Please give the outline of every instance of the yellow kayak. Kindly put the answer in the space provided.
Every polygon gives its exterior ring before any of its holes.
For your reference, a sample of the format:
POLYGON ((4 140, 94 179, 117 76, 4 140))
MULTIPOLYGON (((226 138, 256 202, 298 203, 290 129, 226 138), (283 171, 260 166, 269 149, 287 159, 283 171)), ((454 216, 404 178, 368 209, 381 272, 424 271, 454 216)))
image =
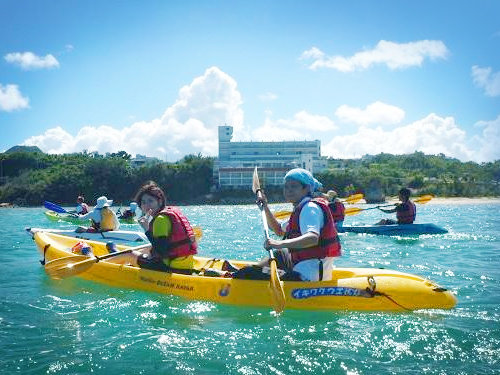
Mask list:
MULTIPOLYGON (((323 310, 408 311, 422 309, 452 309, 456 304, 456 298, 453 293, 427 279, 402 272, 373 268, 336 268, 333 272, 334 279, 330 281, 315 282, 293 281, 282 281, 286 300, 285 309, 323 310)), ((134 289, 180 296, 191 300, 210 301, 216 303, 267 308, 273 308, 273 303, 268 280, 248 280, 206 275, 215 273, 210 271, 221 269, 224 260, 205 257, 196 257, 196 267, 192 275, 188 275, 156 271, 112 263, 113 256, 98 262, 90 261, 90 266, 77 275, 85 279, 117 287, 134 289)), ((81 239, 64 236, 48 232, 37 232, 34 236, 34 240, 43 256, 47 273, 51 275, 50 268, 58 264, 64 264, 65 260, 55 260, 73 255, 71 250, 81 239)), ((94 255, 101 256, 108 254, 105 243, 100 242, 86 241, 94 255)), ((241 267, 254 263, 231 260, 231 264, 241 267)), ((74 262, 89 261, 91 257, 81 255, 67 259, 80 258, 74 262)), ((131 247, 118 244, 118 251, 123 251, 131 247)), ((71 267, 65 267, 65 271, 71 275, 71 267)))

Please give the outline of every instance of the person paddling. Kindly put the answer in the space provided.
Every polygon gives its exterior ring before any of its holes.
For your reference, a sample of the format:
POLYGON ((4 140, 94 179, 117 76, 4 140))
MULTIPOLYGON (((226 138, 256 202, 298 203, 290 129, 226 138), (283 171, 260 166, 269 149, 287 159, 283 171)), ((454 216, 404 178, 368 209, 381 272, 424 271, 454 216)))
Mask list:
MULTIPOLYGON (((265 249, 274 249, 274 255, 278 264, 278 269, 285 271, 283 279, 296 278, 307 281, 332 280, 333 259, 341 255, 341 246, 330 209, 327 200, 321 197, 313 198, 313 194, 321 185, 308 170, 296 168, 289 171, 284 178, 284 196, 286 201, 293 204, 293 211, 288 221, 280 224, 269 209, 267 200, 264 193, 259 201, 262 205, 266 215, 269 226, 276 234, 284 237, 280 240, 272 239, 266 239, 264 245, 265 249)), ((257 263, 261 267, 266 267, 269 263, 269 258, 267 257, 257 263)), ((234 273, 234 277, 238 278, 245 273, 243 269, 234 273)), ((230 265, 226 264, 226 268, 230 269, 230 265)))
POLYGON ((126 209, 120 214, 119 219, 130 219, 136 216, 137 204, 136 202, 131 202, 129 206, 130 207, 126 209))
POLYGON ((396 203, 394 208, 390 209, 378 208, 380 210, 386 213, 396 213, 397 220, 389 219, 383 219, 376 224, 381 225, 406 224, 412 224, 416 217, 416 207, 414 203, 410 200, 411 193, 410 189, 406 188, 402 188, 397 195, 402 203, 396 203))
POLYGON ((337 192, 333 190, 328 190, 327 194, 323 194, 323 197, 329 201, 329 207, 332 213, 332 215, 338 231, 342 231, 345 214, 345 207, 342 201, 338 197, 337 192))
POLYGON ((96 205, 93 210, 83 215, 79 215, 78 218, 81 221, 90 219, 93 225, 89 228, 85 228, 79 227, 76 232, 88 231, 89 232, 102 232, 114 230, 118 230, 120 225, 117 217, 115 213, 110 208, 114 200, 108 200, 106 196, 102 196, 97 199, 96 205))
POLYGON ((87 204, 86 205, 85 200, 83 196, 78 196, 77 199, 77 205, 75 210, 76 214, 81 215, 87 214, 89 212, 89 208, 87 204))

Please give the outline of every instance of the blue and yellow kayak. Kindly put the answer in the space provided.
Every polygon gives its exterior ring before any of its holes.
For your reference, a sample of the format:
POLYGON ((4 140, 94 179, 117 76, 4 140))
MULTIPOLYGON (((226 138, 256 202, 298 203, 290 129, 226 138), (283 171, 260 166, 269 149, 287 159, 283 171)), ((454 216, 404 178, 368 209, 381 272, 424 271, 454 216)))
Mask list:
POLYGON ((411 224, 378 225, 364 225, 354 226, 344 225, 342 229, 338 232, 347 232, 362 233, 393 236, 415 235, 428 234, 444 234, 449 232, 447 230, 431 223, 416 224, 411 224))
MULTIPOLYGON (((282 281, 286 301, 285 309, 319 310, 326 311, 351 310, 378 311, 409 311, 423 309, 452 309, 456 304, 456 297, 452 292, 423 277, 392 270, 373 268, 335 268, 333 272, 333 280, 317 282, 293 281, 282 281)), ((188 275, 150 270, 128 265, 113 263, 113 256, 94 263, 76 276, 92 281, 116 287, 133 289, 179 296, 191 300, 209 301, 215 303, 271 309, 273 305, 269 280, 250 280, 219 276, 218 272, 211 273, 207 271, 222 271, 223 259, 196 256, 194 273, 188 275)), ((45 260, 45 272, 53 277, 56 269, 50 267, 64 265, 64 270, 72 276, 71 271, 78 262, 87 262, 90 258, 84 255, 78 256, 74 264, 67 264, 67 259, 75 258, 58 259, 71 256, 71 249, 79 239, 46 232, 36 232, 33 238, 45 260)), ((87 241, 94 255, 101 256, 109 254, 103 242, 87 241)), ((230 260, 232 264, 238 267, 255 265, 254 262, 230 260)), ((131 247, 118 244, 118 250, 123 251, 131 247)))

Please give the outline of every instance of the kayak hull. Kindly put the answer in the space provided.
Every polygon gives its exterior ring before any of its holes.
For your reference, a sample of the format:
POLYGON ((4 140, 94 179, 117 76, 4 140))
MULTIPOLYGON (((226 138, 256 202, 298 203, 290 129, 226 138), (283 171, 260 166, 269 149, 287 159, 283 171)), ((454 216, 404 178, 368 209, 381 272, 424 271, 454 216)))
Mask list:
POLYGON ((144 232, 132 231, 121 231, 121 230, 102 232, 77 232, 76 230, 68 229, 67 230, 61 229, 32 228, 26 228, 26 231, 33 237, 38 232, 48 232, 80 239, 98 241, 112 241, 116 243, 120 243, 129 244, 133 242, 138 244, 150 242, 149 241, 144 232))
MULTIPOLYGON (((429 280, 413 275, 396 271, 372 268, 338 268, 333 271, 334 280, 318 282, 284 281, 283 286, 286 298, 286 309, 323 310, 331 311, 342 310, 377 311, 406 311, 422 309, 452 309, 456 303, 456 298, 452 293, 429 280)), ((95 263, 77 276, 88 280, 116 287, 140 290, 178 296, 193 300, 207 301, 224 304, 268 308, 272 308, 273 304, 268 280, 248 280, 219 277, 201 276, 203 269, 221 269, 223 260, 204 257, 194 257, 199 274, 187 275, 155 271, 111 262, 113 258, 95 263)), ((33 237, 46 262, 70 255, 69 251, 77 239, 46 232, 36 232, 33 237)), ((106 255, 107 251, 104 243, 88 241, 95 255, 106 255)), ((231 260, 232 264, 240 267, 254 263, 231 260)), ((126 250, 128 246, 118 245, 118 250, 126 250)))
MULTIPOLYGON (((45 212, 45 214, 48 219, 55 222, 62 221, 82 225, 91 225, 91 219, 86 220, 82 220, 75 216, 70 214, 64 213, 58 213, 50 210, 45 212)), ((119 218, 119 222, 123 224, 133 224, 137 223, 137 219, 133 217, 131 218, 119 218)))
POLYGON ((447 230, 431 223, 414 224, 405 224, 383 225, 370 225, 352 226, 344 225, 342 232, 347 232, 362 233, 392 236, 405 235, 437 234, 444 234, 449 232, 447 230))

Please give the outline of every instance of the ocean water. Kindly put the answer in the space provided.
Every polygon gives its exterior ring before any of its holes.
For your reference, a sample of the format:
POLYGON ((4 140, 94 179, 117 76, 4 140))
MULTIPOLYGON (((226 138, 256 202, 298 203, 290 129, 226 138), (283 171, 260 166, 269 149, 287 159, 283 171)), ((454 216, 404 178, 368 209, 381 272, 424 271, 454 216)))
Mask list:
MULTIPOLYGON (((459 302, 455 309, 396 313, 285 311, 280 317, 266 309, 234 307, 187 300, 177 297, 109 287, 76 278, 55 281, 48 278, 39 262, 40 256, 33 241, 24 231, 25 227, 72 227, 66 224, 49 222, 45 217, 43 208, 0 209, 0 374, 329 374, 500 374, 500 204, 431 204, 418 205, 417 222, 431 222, 447 228, 449 234, 402 238, 347 233, 340 235, 344 253, 337 266, 384 267, 427 277, 456 293, 459 302)), ((200 225, 205 230, 199 249, 202 255, 255 260, 265 255, 260 212, 255 205, 233 206, 197 206, 181 207, 194 225, 200 225)), ((368 224, 390 216, 374 209, 346 218, 345 224, 368 224)), ((130 225, 122 228, 138 231, 138 226, 130 225)), ((277 211, 286 205, 275 205, 277 211)))

